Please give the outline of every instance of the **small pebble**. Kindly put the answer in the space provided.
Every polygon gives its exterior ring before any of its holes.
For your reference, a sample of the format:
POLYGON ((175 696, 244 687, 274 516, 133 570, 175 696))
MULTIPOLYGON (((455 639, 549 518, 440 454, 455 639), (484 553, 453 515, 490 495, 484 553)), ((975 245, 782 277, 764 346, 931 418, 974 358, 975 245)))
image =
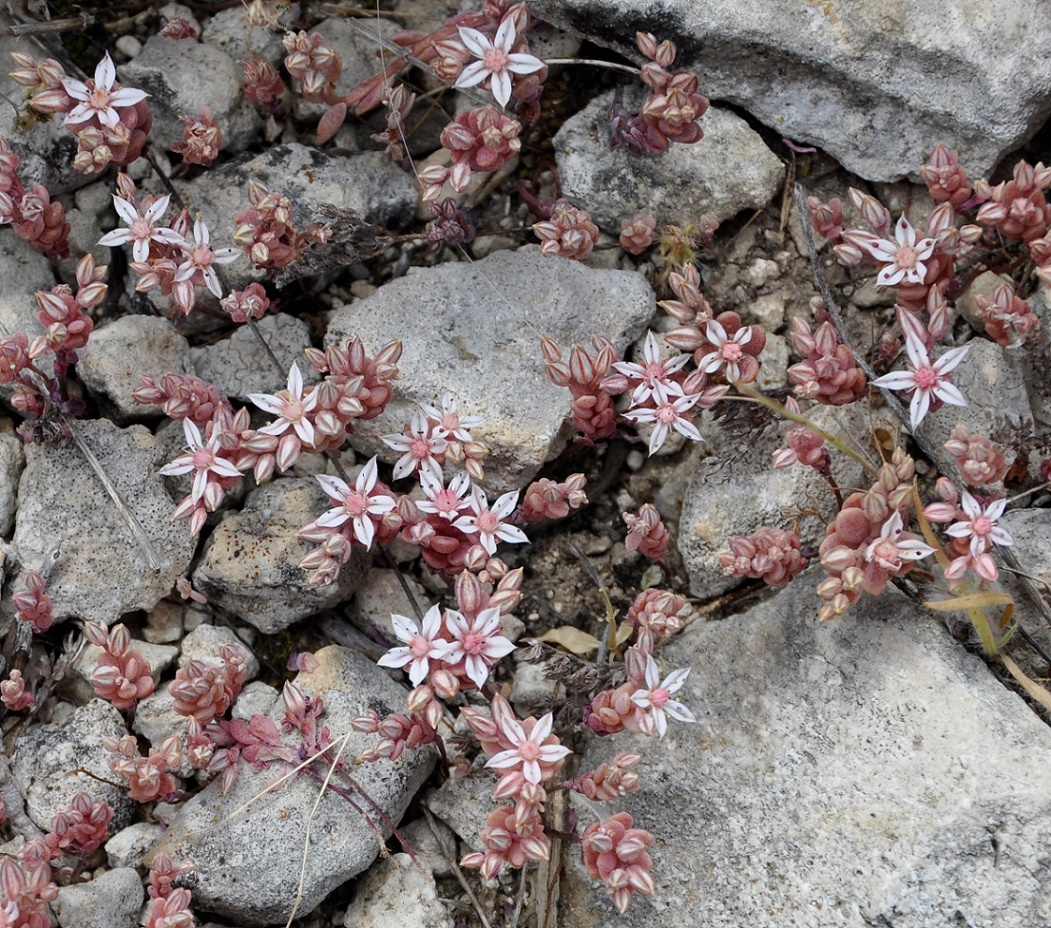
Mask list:
POLYGON ((140 40, 131 35, 125 35, 117 39, 115 43, 116 50, 130 60, 138 56, 142 50, 142 44, 140 40))

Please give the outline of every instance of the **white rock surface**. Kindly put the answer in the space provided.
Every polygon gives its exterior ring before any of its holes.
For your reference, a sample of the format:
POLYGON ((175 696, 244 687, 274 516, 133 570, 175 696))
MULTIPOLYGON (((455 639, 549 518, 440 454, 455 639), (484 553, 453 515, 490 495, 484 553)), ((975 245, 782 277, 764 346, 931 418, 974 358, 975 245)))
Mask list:
POLYGON ((55 814, 66 810, 78 792, 86 792, 95 801, 105 801, 116 811, 109 827, 115 832, 127 825, 136 803, 126 797, 124 788, 111 784, 117 782, 108 764, 111 755, 103 746, 103 737, 119 738, 128 733, 120 712, 103 700, 94 699, 76 710, 65 724, 58 726, 39 726, 29 729, 16 743, 11 769, 26 804, 26 812, 41 829, 49 830, 55 814))
MULTIPOLYGON (((239 926, 285 923, 297 895, 306 826, 318 797, 318 785, 306 776, 297 778, 241 811, 236 811, 281 775, 276 768, 254 774, 243 760, 237 784, 223 797, 216 782, 188 801, 154 851, 164 851, 174 860, 189 858, 195 862, 194 904, 210 912, 236 917, 239 926)), ((366 869, 377 855, 379 840, 368 824, 340 797, 329 790, 313 815, 300 914, 307 914, 334 888, 366 869)), ((381 715, 403 710, 406 691, 360 654, 329 646, 317 652, 319 667, 311 673, 299 673, 295 682, 308 695, 323 695, 326 713, 324 719, 338 743, 349 730, 349 721, 371 706, 381 715)), ((431 751, 409 751, 396 762, 383 761, 353 767, 353 777, 396 823, 434 764, 431 751)), ((374 736, 352 733, 343 756, 350 761, 374 740, 374 736)), ((277 721, 284 716, 283 701, 278 701, 269 714, 277 721)))
POLYGON ((216 46, 187 39, 178 41, 156 33, 148 39, 139 55, 122 67, 120 74, 123 84, 150 92, 149 104, 153 115, 152 142, 168 150, 182 139, 185 125, 179 117, 185 115, 195 119, 201 106, 209 105, 215 123, 219 126, 223 141, 222 150, 228 154, 243 150, 259 132, 262 122, 253 104, 244 95, 242 88, 242 69, 232 57, 216 46))
POLYGON ((917 171, 939 141, 958 151, 972 178, 988 173, 1000 158, 1030 137, 1051 113, 1051 62, 1044 52, 1045 38, 1051 29, 1051 8, 1040 0, 1023 0, 1006 5, 995 0, 928 0, 922 3, 903 3, 898 0, 832 0, 800 4, 794 0, 667 0, 658 5, 648 0, 529 0, 531 12, 637 58, 633 35, 639 30, 674 40, 680 51, 674 67, 689 67, 700 73, 700 91, 714 100, 733 103, 794 142, 818 145, 852 171, 873 181, 889 181, 917 171))
POLYGON ((0 321, 10 333, 23 330, 33 337, 44 332, 44 328, 37 320, 38 309, 34 300, 35 292, 52 288, 55 284, 55 279, 47 258, 22 239, 9 227, 0 227, 0 321))
POLYGON ((310 585, 309 577, 298 565, 313 546, 296 539, 296 532, 332 506, 314 478, 282 478, 250 492, 241 511, 228 513, 210 536, 193 576, 193 585, 208 596, 210 601, 229 610, 265 633, 280 631, 298 620, 348 599, 364 582, 369 560, 360 550, 344 565, 336 582, 327 586, 310 585))
POLYGON ((109 865, 113 868, 140 866, 148 850, 160 837, 165 832, 162 825, 145 822, 139 822, 129 826, 112 835, 106 843, 105 848, 109 865))
POLYGON ((53 907, 61 928, 131 928, 136 924, 139 912, 145 898, 145 890, 138 874, 133 868, 120 868, 101 873, 89 882, 61 887, 53 907))
POLYGON ((818 623, 813 571, 774 598, 729 621, 695 624, 657 654, 662 672, 693 665, 692 674, 677 695, 698 717, 697 725, 672 724, 660 743, 623 735, 590 739, 581 761, 588 770, 622 750, 640 753, 641 790, 598 814, 627 810, 638 825, 654 833, 656 896, 634 899, 626 917, 618 917, 603 890, 585 875, 577 852, 567 853, 568 867, 561 884, 563 912, 575 928, 740 928, 743 924, 795 928, 892 925, 896 928, 929 928, 953 920, 962 925, 1024 928, 1051 923, 1051 876, 1046 865, 1046 836, 1051 825, 1051 798, 1046 787, 1051 741, 1048 727, 934 619, 891 588, 881 598, 866 598, 846 617, 830 624, 818 623))
POLYGON ((188 342, 166 317, 128 315, 93 330, 89 344, 78 352, 77 373, 94 392, 103 394, 114 403, 121 418, 138 417, 158 418, 163 414, 160 405, 140 404, 133 399, 132 392, 142 386, 141 375, 148 375, 158 382, 162 375, 169 372, 182 374, 193 373, 188 342))
POLYGON ((425 269, 410 269, 408 274, 381 287, 370 296, 340 309, 332 317, 325 344, 341 343, 359 333, 370 356, 395 338, 404 344, 393 400, 379 418, 357 424, 350 443, 366 457, 376 454, 393 463, 399 456, 380 442, 382 434, 401 433, 419 402, 433 403, 450 391, 461 413, 484 416, 486 422, 472 433, 493 452, 486 462, 486 488, 491 494, 524 487, 544 461, 557 454, 565 444, 564 426, 569 417, 569 392, 552 384, 546 377, 540 343, 542 336, 552 337, 567 355, 571 346, 580 344, 592 351, 591 334, 605 334, 621 351, 642 332, 655 309, 654 295, 642 275, 621 271, 598 271, 562 258, 544 258, 535 247, 498 252, 469 265, 451 263, 425 269))
POLYGON ((61 554, 47 585, 57 619, 72 616, 112 624, 129 611, 150 608, 172 590, 176 579, 185 573, 196 545, 185 524, 171 522, 172 503, 156 470, 163 462, 163 450, 158 440, 140 425, 121 429, 106 420, 79 420, 77 428, 137 518, 163 562, 160 572, 151 571, 144 553, 99 480, 79 451, 71 445, 26 445, 26 467, 19 486, 19 509, 13 544, 24 567, 38 570, 47 555, 61 542, 61 554))
POLYGON ((10 431, 12 425, 7 421, 7 430, 0 432, 0 535, 9 536, 13 524, 16 510, 17 494, 20 477, 25 465, 24 443, 10 431))
MULTIPOLYGON (((658 225, 696 223, 705 215, 721 223, 742 211, 764 208, 782 185, 785 167, 742 118, 725 109, 712 106, 700 121, 705 137, 693 145, 674 144, 659 156, 631 154, 626 148, 611 150, 609 142, 609 113, 615 92, 609 91, 594 99, 586 108, 565 122, 554 141, 563 196, 587 211, 602 230, 619 236, 622 221, 643 213, 657 219, 658 225)), ((633 105, 641 105, 641 97, 633 105)))
POLYGON ((377 862, 355 886, 353 899, 346 913, 343 924, 349 928, 452 928, 454 922, 449 912, 439 898, 433 875, 416 866, 408 854, 401 853, 377 862))

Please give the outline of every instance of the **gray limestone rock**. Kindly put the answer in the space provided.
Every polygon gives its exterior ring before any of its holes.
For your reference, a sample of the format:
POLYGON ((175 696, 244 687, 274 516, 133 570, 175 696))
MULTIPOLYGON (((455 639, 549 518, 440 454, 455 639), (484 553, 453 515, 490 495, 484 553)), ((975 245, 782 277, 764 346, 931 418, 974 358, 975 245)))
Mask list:
POLYGON ((95 801, 106 801, 115 811, 110 827, 113 832, 129 824, 135 803, 126 796, 123 787, 111 784, 116 780, 107 763, 112 755, 103 747, 103 738, 119 738, 128 733, 119 711, 101 699, 95 699, 75 710, 66 723, 58 726, 34 726, 16 742, 11 770, 25 800, 27 814, 41 829, 50 830, 53 817, 59 812, 66 810, 77 793, 86 792, 95 801))
MULTIPOLYGON (((154 851, 164 851, 174 860, 189 858, 195 862, 194 901, 201 909, 237 918, 240 925, 284 924, 296 900, 304 846, 307 853, 300 913, 308 913, 334 888, 366 869, 376 857, 381 839, 344 798, 329 790, 315 809, 319 787, 308 775, 295 778, 243 809, 248 801, 276 782, 282 772, 275 767, 255 774, 242 759, 239 780, 225 797, 215 781, 188 802, 154 851), (311 840, 305 841, 308 820, 311 840)), ((317 651, 318 669, 298 674, 295 682, 306 695, 324 696, 325 722, 337 744, 350 732, 343 756, 349 762, 375 740, 375 736, 351 732, 349 721, 371 707, 382 716, 404 707, 405 691, 360 654, 334 646, 317 651)), ((382 761, 353 767, 353 777, 390 819, 396 823, 435 762, 432 751, 409 751, 396 762, 382 761)), ((269 716, 277 721, 284 717, 284 702, 278 699, 269 716)), ((380 821, 370 804, 358 799, 374 821, 380 821)))
POLYGON ((0 322, 11 334, 23 329, 31 338, 44 332, 44 328, 37 320, 38 309, 34 300, 34 294, 38 291, 51 289, 55 284, 55 278, 47 258, 22 239, 9 227, 0 227, 0 322))
POLYGON ((419 402, 431 404, 450 391, 461 413, 484 416, 486 422, 472 433, 493 452, 485 463, 487 492, 494 493, 524 487, 544 462, 559 453, 565 442, 563 428, 569 417, 569 392, 552 384, 546 376, 540 342, 545 335, 555 340, 566 354, 574 344, 591 348, 592 334, 606 335, 621 351, 642 332, 655 309, 653 292, 642 276, 626 271, 598 271, 563 258, 544 258, 535 247, 498 252, 469 265, 452 263, 414 270, 333 314, 325 345, 340 344, 359 333, 370 357, 391 340, 400 339, 404 347, 392 401, 380 417, 356 424, 350 443, 367 457, 376 454, 391 463, 399 456, 380 441, 383 434, 401 433, 419 402))
POLYGON ((624 810, 654 835, 656 895, 633 900, 626 916, 618 917, 602 888, 587 877, 576 853, 566 855, 569 867, 562 880, 562 912, 575 928, 740 928, 743 924, 788 928, 884 926, 919 928, 955 923, 1023 928, 1051 923, 1051 876, 1045 851, 1051 812, 1046 773, 1051 757, 1051 732, 1028 707, 947 633, 941 624, 892 588, 879 598, 865 598, 845 618, 824 625, 817 620, 820 602, 812 590, 820 575, 811 571, 772 599, 726 621, 694 625, 657 653, 662 673, 692 665, 692 672, 677 696, 699 719, 696 725, 669 723, 669 734, 659 743, 625 735, 590 739, 580 762, 588 770, 622 750, 639 753, 641 789, 598 815, 624 810))
POLYGON ((142 386, 141 375, 147 375, 158 381, 167 372, 184 374, 193 372, 188 343, 167 318, 151 316, 129 315, 94 330, 87 346, 78 352, 77 373, 92 390, 105 395, 115 404, 118 414, 124 419, 132 417, 158 417, 163 414, 160 406, 135 402, 132 395, 134 390, 142 386))
POLYGON ((250 492, 241 511, 227 514, 211 535, 193 577, 194 586, 208 596, 211 601, 232 612, 265 633, 273 633, 350 597, 364 582, 369 560, 359 551, 344 565, 336 582, 328 586, 311 585, 308 575, 298 566, 312 546, 297 539, 296 532, 332 506, 314 478, 291 478, 278 480, 250 492))
MULTIPOLYGON (((25 465, 25 458, 22 441, 9 431, 0 431, 0 535, 6 536, 10 533, 14 520, 16 509, 17 492, 21 475, 25 465)), ((10 422, 6 426, 10 430, 10 422)))
POLYGON ((178 41, 156 33, 148 39, 139 55, 122 67, 120 75, 122 82, 150 93, 149 103, 153 116, 152 143, 168 149, 183 139, 184 124, 179 116, 196 117, 200 108, 207 104, 222 135, 222 150, 227 153, 240 152, 254 139, 262 124, 254 106, 243 94, 241 68, 233 58, 217 46, 187 39, 178 41))
POLYGON ((20 481, 18 518, 13 543, 21 564, 30 569, 39 569, 46 556, 61 543, 61 553, 47 586, 56 619, 74 616, 111 625, 130 610, 149 609, 172 590, 176 579, 185 573, 196 545, 185 524, 170 521, 173 505, 155 471, 163 462, 160 442, 140 425, 121 429, 106 420, 80 420, 76 427, 142 526, 162 563, 160 571, 150 570, 143 551, 98 478, 78 449, 72 445, 26 445, 26 468, 20 481))
POLYGON ((120 868, 101 873, 88 882, 61 887, 53 907, 61 928, 130 928, 137 924, 139 912, 146 895, 140 877, 134 868, 120 868))
POLYGON ((354 897, 346 913, 343 924, 349 928, 452 928, 454 922, 450 913, 439 897, 433 874, 416 865, 408 854, 397 854, 388 859, 378 861, 356 885, 354 897))
POLYGON ((308 326, 299 319, 283 313, 265 316, 256 326, 281 364, 284 374, 279 377, 249 326, 239 326, 225 338, 205 346, 190 349, 193 371, 198 376, 214 384, 232 400, 247 403, 249 393, 271 394, 284 388, 291 364, 295 361, 307 384, 317 380, 317 375, 303 356, 303 350, 311 344, 308 326))
POLYGON ((729 111, 712 106, 701 120, 705 138, 692 145, 674 144, 659 156, 631 154, 626 148, 611 149, 609 139, 609 113, 614 91, 602 94, 563 125, 554 140, 563 196, 586 210, 603 230, 618 236, 622 221, 643 213, 657 219, 658 225, 698 223, 704 215, 721 223, 742 211, 764 208, 783 184, 784 166, 743 119, 729 111))
POLYGON ((897 0, 840 0, 800 4, 792 0, 661 0, 528 0, 533 13, 636 58, 635 31, 651 32, 659 39, 672 38, 680 51, 673 68, 691 68, 700 74, 700 91, 714 100, 733 103, 792 141, 820 146, 850 170, 872 181, 885 181, 916 173, 938 142, 958 150, 971 177, 987 174, 1000 158, 1030 137, 1051 113, 1051 61, 1044 53, 1044 39, 1051 28, 1051 8, 1038 0, 1024 0, 1006 6, 994 0, 930 0, 924 3, 902 3, 897 0))
POLYGON ((148 850, 164 833, 163 826, 146 822, 140 822, 128 826, 110 837, 105 846, 108 862, 112 868, 131 867, 140 866, 148 850))

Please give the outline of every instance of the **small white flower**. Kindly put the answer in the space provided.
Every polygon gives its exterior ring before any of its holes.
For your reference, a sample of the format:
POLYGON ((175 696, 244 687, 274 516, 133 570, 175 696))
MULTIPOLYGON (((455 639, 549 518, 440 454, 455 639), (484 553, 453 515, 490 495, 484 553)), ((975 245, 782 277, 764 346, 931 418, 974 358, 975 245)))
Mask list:
POLYGON ((629 410, 623 414, 627 420, 637 423, 655 423, 649 444, 649 455, 654 454, 663 444, 669 435, 669 429, 673 428, 682 435, 694 441, 703 441, 702 436, 687 414, 698 402, 700 394, 678 396, 659 401, 657 407, 646 407, 629 410))
POLYGON ((184 419, 183 424, 188 453, 175 458, 172 462, 159 469, 159 473, 166 476, 177 476, 193 472, 191 497, 195 506, 203 497, 211 474, 221 476, 238 478, 243 476, 234 465, 232 461, 218 456, 221 449, 219 442, 222 430, 214 425, 211 438, 205 443, 197 425, 189 419, 184 419))
POLYGON ((524 779, 530 783, 539 784, 542 779, 541 763, 554 764, 572 752, 561 745, 543 745, 544 740, 551 734, 553 723, 553 715, 548 713, 536 722, 528 738, 521 724, 513 717, 502 719, 498 725, 500 734, 515 747, 499 752, 489 759, 485 766, 505 770, 521 766, 524 779))
POLYGON ((201 273, 205 286, 217 297, 221 297, 223 293, 220 281, 212 265, 217 264, 221 265, 230 263, 239 257, 239 251, 232 247, 213 249, 210 245, 210 233, 204 220, 198 215, 194 225, 194 244, 182 241, 184 260, 177 268, 174 278, 176 283, 189 283, 197 272, 201 273))
POLYGON ((658 669, 653 656, 647 653, 645 668, 646 688, 640 688, 631 695, 632 702, 641 709, 648 710, 643 717, 643 733, 650 734, 655 729, 662 739, 667 729, 667 715, 682 722, 695 722, 696 719, 688 708, 669 697, 682 687, 690 672, 689 668, 672 671, 660 682, 658 669))
POLYGON ((116 92, 112 90, 116 75, 112 60, 107 52, 96 68, 94 78, 94 88, 90 91, 85 83, 71 78, 64 78, 62 82, 66 93, 75 100, 80 101, 66 116, 64 120, 65 125, 85 122, 96 115, 101 124, 110 128, 116 127, 120 121, 120 116, 116 109, 134 105, 146 98, 148 94, 141 90, 125 87, 116 92))
POLYGON ((448 610, 446 614, 448 631, 454 637, 444 657, 445 662, 451 665, 464 661, 468 676, 480 690, 488 679, 490 667, 516 648, 512 641, 499 634, 501 627, 499 608, 494 607, 480 611, 474 619, 469 619, 458 611, 448 610))
POLYGON ((354 536, 366 549, 370 549, 375 535, 375 527, 371 516, 381 517, 396 508, 396 500, 388 494, 371 495, 377 481, 376 457, 374 457, 362 467, 352 489, 344 480, 327 475, 315 475, 327 495, 339 505, 329 510, 316 520, 316 524, 323 528, 334 528, 352 519, 354 536))
POLYGON ((932 363, 924 343, 910 333, 906 340, 906 349, 909 360, 906 371, 898 371, 883 375, 872 382, 873 386, 911 393, 910 412, 910 423, 915 431, 930 410, 932 396, 954 406, 966 406, 967 402, 956 386, 951 383, 948 376, 961 362, 968 351, 969 346, 950 349, 932 363))
POLYGON ((113 246, 133 242, 133 259, 137 262, 145 262, 148 258, 151 241, 180 246, 187 246, 184 238, 173 229, 161 227, 157 229, 156 224, 168 208, 170 196, 165 195, 155 200, 142 214, 132 201, 113 195, 114 206, 119 216, 128 225, 109 232, 98 241, 99 245, 113 246))
POLYGON ((687 353, 681 353, 673 358, 662 360, 658 343, 651 330, 647 335, 643 352, 644 364, 628 362, 615 362, 612 366, 630 380, 637 380, 641 381, 634 389, 631 396, 632 405, 639 406, 651 398, 660 401, 667 401, 673 396, 681 396, 683 391, 670 377, 684 366, 692 356, 687 353))
POLYGON ((975 498, 967 490, 961 493, 961 507, 968 518, 954 523, 946 529, 946 533, 954 538, 969 539, 969 548, 973 557, 977 558, 988 550, 991 542, 1004 547, 1013 545, 1013 539, 1007 530, 998 525, 1007 504, 1007 499, 994 500, 983 509, 975 498))
POLYGON ((888 262, 879 272, 876 283, 881 286, 892 286, 904 281, 922 285, 926 271, 925 261, 931 257, 937 243, 934 238, 927 238, 917 242, 916 231, 902 214, 895 226, 895 242, 884 239, 873 238, 859 241, 877 261, 888 262))
POLYGON ((752 335, 751 326, 741 326, 731 339, 721 324, 714 318, 707 322, 705 337, 714 346, 714 350, 703 356, 698 362, 698 368, 706 373, 714 373, 725 365, 725 377, 728 382, 734 383, 740 379, 740 369, 739 362, 745 353, 742 346, 750 342, 752 335))
POLYGON ((470 430, 483 424, 484 420, 481 416, 469 415, 462 416, 457 413, 457 404, 451 393, 445 392, 442 397, 440 410, 433 405, 421 404, 422 409, 430 420, 436 423, 431 430, 436 437, 467 443, 473 441, 470 430))
POLYGON ((394 479, 401 479, 419 470, 421 480, 425 472, 440 480, 443 468, 436 458, 446 452, 447 440, 432 429, 422 406, 414 412, 410 421, 407 434, 393 434, 382 436, 383 441, 389 448, 402 453, 394 467, 393 473, 394 479))
POLYGON ((455 521, 469 505, 465 497, 471 487, 470 477, 464 472, 459 472, 451 479, 448 487, 443 486, 442 480, 425 469, 420 474, 420 480, 426 499, 417 501, 416 506, 420 511, 437 515, 448 521, 455 521))
POLYGON ((497 102, 503 107, 508 103, 512 90, 511 74, 530 74, 544 68, 544 61, 532 55, 511 52, 517 37, 513 20, 509 16, 502 21, 493 41, 477 29, 466 27, 459 27, 460 39, 472 54, 480 59, 465 67, 454 84, 456 88, 472 87, 490 80, 490 88, 497 102))
POLYGON ((865 560, 893 573, 899 571, 904 560, 918 560, 935 553, 933 548, 914 538, 901 539, 905 529, 900 511, 895 511, 891 517, 887 519, 881 528, 880 535, 869 544, 864 553, 865 560))
POLYGON ((260 429, 261 433, 271 435, 283 435, 291 426, 302 443, 310 445, 314 444, 315 434, 314 426, 308 415, 317 405, 318 393, 313 388, 305 398, 303 394, 304 382, 297 365, 293 361, 289 374, 286 391, 282 391, 284 395, 250 394, 248 399, 265 411, 281 417, 274 422, 260 429))
POLYGON ((406 646, 392 648, 377 661, 379 666, 398 668, 409 666, 409 676, 413 686, 418 686, 428 675, 430 668, 430 661, 443 659, 450 644, 439 637, 442 623, 440 610, 437 604, 430 607, 422 620, 422 630, 408 617, 392 614, 391 618, 394 632, 399 641, 405 642, 406 646))
POLYGON ((472 514, 459 517, 453 525, 469 536, 477 535, 480 543, 490 555, 495 555, 498 540, 513 543, 528 543, 528 537, 518 528, 502 520, 515 509, 520 494, 516 491, 501 495, 490 509, 488 504, 486 494, 477 487, 473 487, 470 504, 472 514))

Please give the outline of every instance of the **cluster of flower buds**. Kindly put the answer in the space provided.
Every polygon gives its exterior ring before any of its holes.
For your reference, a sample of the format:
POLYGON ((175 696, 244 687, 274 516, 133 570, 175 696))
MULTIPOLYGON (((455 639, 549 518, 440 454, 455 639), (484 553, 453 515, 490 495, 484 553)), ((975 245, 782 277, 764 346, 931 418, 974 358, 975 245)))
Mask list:
POLYGON ((523 495, 518 515, 522 522, 528 523, 548 519, 561 519, 566 517, 571 509, 577 509, 588 502, 584 489, 586 482, 585 474, 572 474, 563 482, 556 482, 547 478, 543 478, 530 484, 523 495))
POLYGON ((31 624, 34 632, 41 633, 50 628, 54 621, 52 600, 46 593, 47 578, 43 574, 30 570, 24 575, 24 589, 13 595, 12 600, 20 620, 31 624))
POLYGON ((8 678, 0 683, 0 700, 6 709, 13 712, 21 711, 33 705, 35 698, 33 693, 26 689, 25 681, 20 670, 15 668, 10 671, 8 678))
POLYGON ((724 571, 731 576, 761 579, 768 585, 775 588, 786 586, 808 564, 802 553, 800 539, 796 533, 775 527, 766 526, 749 535, 732 537, 729 550, 720 554, 719 561, 724 571))
POLYGON ((640 214, 632 218, 622 221, 619 242, 622 248, 630 254, 638 256, 644 253, 653 243, 656 233, 656 220, 644 214, 640 214))
POLYGON ((327 236, 319 225, 312 223, 300 233, 293 224, 293 205, 287 197, 272 193, 258 181, 250 180, 248 187, 249 206, 234 217, 235 230, 233 240, 241 248, 257 268, 270 270, 287 266, 299 258, 306 249, 325 242, 327 236))
POLYGON ((17 172, 20 159, 10 148, 6 140, 0 137, 0 225, 11 224, 17 234, 46 256, 62 259, 70 257, 68 236, 70 228, 61 203, 51 201, 49 193, 44 186, 37 184, 30 191, 26 192, 17 172))
POLYGON ((637 514, 625 512, 621 515, 628 528, 625 545, 629 551, 637 551, 653 561, 658 561, 666 555, 670 544, 670 536, 657 509, 651 503, 644 503, 637 514))
POLYGON ((97 665, 91 675, 90 681, 97 694, 118 709, 133 709, 138 701, 153 693, 155 686, 150 667, 139 651, 131 646, 131 635, 122 623, 107 631, 106 627, 98 623, 86 622, 84 628, 84 634, 87 640, 101 649, 97 665))
POLYGON ((244 73, 243 90, 246 98, 261 105, 271 114, 276 113, 280 105, 280 99, 286 88, 283 80, 270 61, 264 58, 253 55, 246 59, 242 63, 244 73))
POLYGON ((652 895, 656 889, 652 875, 653 863, 648 850, 655 838, 647 831, 633 827, 633 820, 630 814, 621 812, 601 822, 589 825, 582 834, 581 842, 584 864, 590 876, 603 881, 616 908, 622 914, 626 911, 634 894, 652 895))
POLYGON ((637 595, 627 615, 638 638, 648 634, 656 645, 677 634, 684 628, 689 616, 690 608, 685 598, 680 595, 651 586, 637 595))
POLYGON ((616 431, 616 412, 611 395, 602 385, 618 357, 616 350, 608 339, 601 336, 593 336, 594 358, 583 347, 573 346, 568 363, 564 361, 562 351, 552 339, 545 337, 541 343, 548 378, 555 384, 569 389, 572 396, 570 404, 574 425, 588 441, 598 441, 613 436, 616 431))
POLYGON ((954 427, 949 438, 944 445, 945 450, 952 456, 965 482, 972 487, 988 486, 996 483, 1003 479, 1008 470, 1007 460, 1003 449, 984 436, 974 434, 963 424, 954 427))
POLYGON ((845 405, 855 402, 867 393, 868 383, 850 348, 843 343, 831 321, 825 319, 814 333, 807 320, 800 315, 793 319, 789 338, 793 348, 804 360, 788 368, 787 375, 798 397, 829 405, 845 405))
POLYGON ((859 599, 862 592, 877 595, 883 592, 891 577, 904 576, 916 561, 935 552, 906 529, 905 519, 909 512, 913 492, 914 462, 904 451, 896 447, 890 460, 882 464, 876 481, 869 490, 852 494, 847 498, 833 522, 828 525, 818 552, 822 566, 830 576, 817 587, 818 596, 826 603, 819 614, 822 621, 837 618, 859 599))
POLYGON ((110 769, 127 783, 129 798, 141 803, 173 799, 178 795, 179 787, 175 774, 181 767, 183 760, 182 741, 176 734, 164 739, 159 748, 150 748, 148 756, 140 756, 137 739, 132 735, 126 735, 119 739, 103 738, 103 746, 114 755, 109 762, 110 769))
POLYGON ((14 928, 22 926, 29 928, 44 928, 52 923, 51 905, 58 897, 59 888, 54 881, 51 866, 42 861, 33 865, 25 864, 13 856, 4 856, 0 861, 0 919, 6 919, 6 923, 14 928))
POLYGON ((200 108, 196 117, 184 116, 179 117, 185 124, 183 139, 172 146, 172 151, 182 156, 185 163, 207 167, 217 158, 223 144, 221 130, 215 122, 210 108, 206 105, 200 108))
POLYGON ((168 690, 174 701, 173 709, 180 714, 194 719, 202 726, 225 714, 242 688, 246 675, 247 654, 242 646, 234 644, 224 644, 219 651, 219 659, 214 661, 192 659, 179 669, 174 680, 169 685, 168 690))
POLYGON ((998 344, 1005 348, 1016 348, 1022 345, 1039 326, 1039 319, 1026 300, 1019 298, 1011 286, 1005 283, 997 286, 991 298, 981 294, 975 298, 975 313, 984 325, 985 333, 998 344))
POLYGON ((585 260, 598 242, 599 228, 591 219, 588 213, 571 205, 566 199, 560 198, 552 205, 546 218, 534 224, 532 228, 540 242, 540 251, 547 257, 560 256, 575 260, 585 260))
POLYGON ((695 73, 687 71, 669 72, 677 51, 673 42, 666 40, 658 44, 652 34, 639 32, 636 36, 637 47, 649 61, 642 67, 641 80, 652 89, 640 110, 628 112, 619 102, 614 104, 611 114, 610 134, 613 147, 623 146, 634 152, 658 154, 666 150, 673 141, 689 145, 704 137, 698 121, 708 109, 709 101, 698 92, 699 79, 695 73))

